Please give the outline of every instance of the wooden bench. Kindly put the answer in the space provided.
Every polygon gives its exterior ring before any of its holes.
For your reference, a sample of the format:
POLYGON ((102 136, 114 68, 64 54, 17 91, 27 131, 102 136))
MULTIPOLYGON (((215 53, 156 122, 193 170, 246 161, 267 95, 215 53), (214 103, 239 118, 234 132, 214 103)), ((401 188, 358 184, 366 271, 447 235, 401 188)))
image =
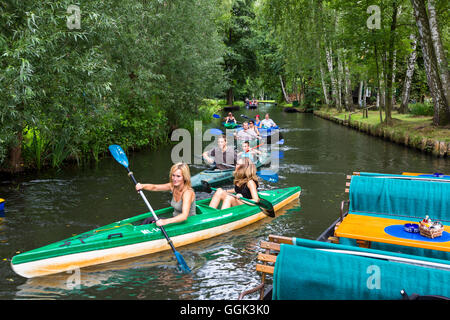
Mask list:
POLYGON ((268 241, 260 241, 260 247, 265 251, 262 253, 258 253, 257 259, 262 262, 256 264, 256 271, 261 272, 261 283, 257 287, 247 290, 243 292, 239 295, 239 300, 242 300, 244 296, 249 294, 254 293, 259 291, 260 295, 260 300, 264 299, 268 292, 265 292, 266 286, 266 277, 269 275, 273 275, 275 267, 276 260, 279 253, 281 244, 293 244, 291 237, 288 237, 276 235, 269 235, 268 241))

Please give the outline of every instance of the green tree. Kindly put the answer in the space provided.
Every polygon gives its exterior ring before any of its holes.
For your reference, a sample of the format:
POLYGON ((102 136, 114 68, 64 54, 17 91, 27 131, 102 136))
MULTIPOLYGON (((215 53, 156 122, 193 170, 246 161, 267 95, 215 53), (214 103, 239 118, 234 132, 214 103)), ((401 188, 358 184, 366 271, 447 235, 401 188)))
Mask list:
POLYGON ((226 50, 224 56, 224 68, 228 78, 228 88, 226 92, 227 104, 232 105, 235 98, 236 90, 241 99, 244 93, 243 88, 245 85, 247 77, 254 75, 257 69, 255 48, 253 39, 254 35, 252 26, 255 15, 253 9, 254 0, 234 0, 230 9, 230 13, 226 19, 222 20, 221 30, 222 30, 224 44, 226 45, 226 50))

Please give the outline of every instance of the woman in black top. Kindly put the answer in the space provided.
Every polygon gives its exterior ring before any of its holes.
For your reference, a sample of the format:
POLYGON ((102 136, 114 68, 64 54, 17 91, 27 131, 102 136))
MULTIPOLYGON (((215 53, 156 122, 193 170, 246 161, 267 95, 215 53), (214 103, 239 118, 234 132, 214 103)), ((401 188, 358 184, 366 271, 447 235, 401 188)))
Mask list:
POLYGON ((234 189, 226 190, 218 188, 210 202, 209 206, 213 208, 217 208, 222 200, 221 210, 231 207, 243 204, 243 202, 228 194, 235 192, 237 197, 243 197, 258 202, 259 198, 257 191, 258 185, 258 179, 256 173, 256 167, 250 159, 246 157, 246 158, 239 159, 235 170, 233 174, 234 176, 234 189))

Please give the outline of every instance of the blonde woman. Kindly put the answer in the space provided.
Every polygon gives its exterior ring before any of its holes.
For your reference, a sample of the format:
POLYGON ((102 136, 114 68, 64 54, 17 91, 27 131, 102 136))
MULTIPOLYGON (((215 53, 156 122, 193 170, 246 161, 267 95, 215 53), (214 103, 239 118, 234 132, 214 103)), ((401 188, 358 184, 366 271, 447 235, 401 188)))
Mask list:
MULTIPOLYGON (((146 184, 136 183, 136 191, 144 190, 151 191, 172 191, 172 196, 171 205, 174 209, 172 218, 160 219, 155 223, 159 226, 185 221, 188 217, 196 214, 195 194, 191 186, 191 177, 189 167, 186 163, 178 163, 171 166, 169 177, 169 182, 164 184, 146 184)), ((143 224, 153 223, 154 221, 153 216, 144 220, 143 224)))
POLYGON ((209 206, 213 208, 217 208, 222 200, 221 210, 231 207, 243 204, 243 202, 228 194, 235 192, 237 197, 239 198, 243 197, 257 202, 259 201, 259 197, 257 193, 258 183, 258 179, 256 173, 256 166, 248 157, 239 159, 235 170, 233 174, 234 176, 234 189, 226 190, 219 188, 215 193, 210 202, 209 206))

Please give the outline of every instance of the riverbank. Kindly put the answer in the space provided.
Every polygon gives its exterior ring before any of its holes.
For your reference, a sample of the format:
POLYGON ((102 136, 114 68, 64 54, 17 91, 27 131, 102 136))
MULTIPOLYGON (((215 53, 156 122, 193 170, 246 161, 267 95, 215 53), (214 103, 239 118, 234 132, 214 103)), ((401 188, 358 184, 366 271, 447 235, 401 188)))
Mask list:
POLYGON ((384 123, 380 124, 379 111, 369 111, 368 118, 362 118, 362 113, 339 112, 335 109, 325 109, 323 110, 315 110, 314 115, 366 133, 370 135, 378 137, 419 150, 437 157, 441 157, 445 158, 450 156, 450 127, 439 128, 432 125, 432 117, 428 116, 415 116, 408 114, 399 114, 394 111, 392 115, 393 120, 393 124, 388 126, 384 123))
MULTIPOLYGON (((167 114, 161 110, 156 112, 151 108, 142 107, 141 109, 135 108, 129 112, 121 113, 112 113, 103 121, 99 115, 96 130, 86 130, 79 135, 78 139, 66 139, 57 144, 58 148, 52 147, 51 134, 58 135, 53 132, 45 134, 36 129, 24 129, 22 142, 19 149, 20 159, 17 166, 13 171, 9 158, 0 163, 0 180, 9 180, 18 175, 32 174, 38 171, 73 166, 81 167, 95 163, 106 156, 110 155, 107 147, 111 144, 120 144, 125 151, 136 151, 148 149, 157 149, 163 146, 174 143, 170 139, 173 130, 181 127, 193 133, 194 127, 194 121, 187 119, 181 124, 176 125, 168 119, 167 114)), ((221 107, 215 99, 203 99, 202 103, 198 106, 196 112, 191 114, 197 121, 210 122, 213 114, 219 111, 221 107)))

